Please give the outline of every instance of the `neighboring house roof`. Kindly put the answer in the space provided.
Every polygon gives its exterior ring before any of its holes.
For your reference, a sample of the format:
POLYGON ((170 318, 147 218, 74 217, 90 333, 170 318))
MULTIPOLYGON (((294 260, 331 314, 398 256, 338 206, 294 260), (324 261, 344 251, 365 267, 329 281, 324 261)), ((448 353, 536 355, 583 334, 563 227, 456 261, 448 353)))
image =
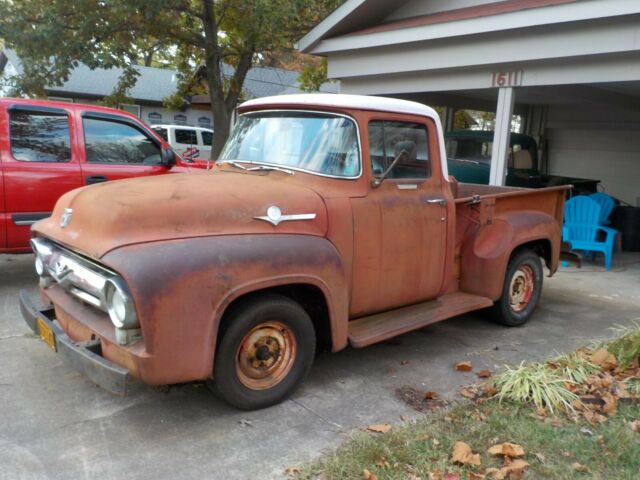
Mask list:
MULTIPOLYGON (((91 70, 88 66, 81 64, 72 71, 67 82, 60 86, 52 86, 46 89, 53 94, 75 94, 91 97, 103 97, 111 94, 116 87, 123 70, 119 68, 91 70)), ((250 98, 300 92, 298 85, 299 73, 270 67, 254 67, 248 72, 244 85, 245 97, 250 98)), ((178 72, 173 70, 151 67, 137 66, 136 68, 140 74, 135 85, 129 92, 129 96, 137 101, 150 102, 160 102, 171 95, 176 91, 178 83, 178 72)), ((21 61, 13 50, 7 49, 0 53, 0 73, 4 67, 2 56, 6 57, 4 62, 12 65, 18 75, 23 72, 21 61)), ((331 93, 338 89, 336 84, 328 84, 320 90, 331 93)), ((233 73, 233 69, 228 66, 223 66, 223 75, 230 77, 233 73)))
POLYGON ((347 0, 322 21, 300 40, 296 46, 301 52, 308 52, 318 43, 325 38, 341 35, 348 32, 360 29, 371 23, 376 24, 381 21, 389 14, 407 2, 407 0, 398 0, 394 1, 382 0, 347 0))

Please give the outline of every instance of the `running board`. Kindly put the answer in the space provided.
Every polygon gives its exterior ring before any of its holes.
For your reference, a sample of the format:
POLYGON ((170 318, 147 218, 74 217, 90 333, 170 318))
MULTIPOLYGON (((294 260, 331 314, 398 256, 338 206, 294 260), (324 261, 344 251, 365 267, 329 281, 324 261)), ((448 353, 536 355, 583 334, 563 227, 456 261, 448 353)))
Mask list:
POLYGON ((356 348, 364 347, 452 317, 476 310, 492 306, 493 302, 490 298, 459 292, 442 296, 437 299, 357 319, 349 322, 348 333, 350 344, 356 348))

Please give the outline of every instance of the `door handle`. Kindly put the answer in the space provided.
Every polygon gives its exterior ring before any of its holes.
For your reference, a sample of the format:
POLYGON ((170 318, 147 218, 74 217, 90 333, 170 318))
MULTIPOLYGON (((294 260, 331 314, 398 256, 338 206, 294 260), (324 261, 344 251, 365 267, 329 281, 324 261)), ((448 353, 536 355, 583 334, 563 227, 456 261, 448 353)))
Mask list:
POLYGON ((86 177, 86 183, 87 185, 99 183, 108 181, 107 177, 103 175, 92 175, 86 177))
POLYGON ((426 202, 428 204, 438 204, 443 207, 446 205, 446 200, 443 198, 429 198, 431 199, 427 199, 426 202))

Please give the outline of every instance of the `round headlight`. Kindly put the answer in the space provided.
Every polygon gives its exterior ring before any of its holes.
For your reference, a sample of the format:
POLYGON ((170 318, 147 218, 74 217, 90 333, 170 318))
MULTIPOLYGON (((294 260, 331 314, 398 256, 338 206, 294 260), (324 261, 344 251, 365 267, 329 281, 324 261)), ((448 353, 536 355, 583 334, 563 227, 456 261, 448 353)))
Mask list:
POLYGON ((106 304, 108 313, 111 320, 115 327, 121 329, 137 328, 138 324, 132 300, 120 282, 111 278, 107 283, 106 298, 106 304))
POLYGON ((35 269, 38 276, 43 276, 45 272, 44 262, 39 254, 36 254, 35 259, 35 269))

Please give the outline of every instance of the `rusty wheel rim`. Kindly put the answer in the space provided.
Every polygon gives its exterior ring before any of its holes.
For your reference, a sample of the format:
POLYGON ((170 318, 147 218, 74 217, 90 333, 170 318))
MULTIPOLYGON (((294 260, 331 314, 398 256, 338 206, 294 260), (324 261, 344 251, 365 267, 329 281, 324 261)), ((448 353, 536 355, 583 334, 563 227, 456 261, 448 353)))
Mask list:
POLYGON ((277 321, 268 321, 254 327, 245 335, 240 344, 236 358, 236 370, 239 380, 244 386, 253 390, 265 390, 273 387, 282 381, 290 372, 296 357, 297 345, 293 331, 284 323, 277 321))
POLYGON ((525 309, 531 300, 535 286, 535 278, 533 270, 529 265, 522 265, 514 274, 511 280, 509 290, 509 295, 510 305, 513 311, 519 312, 525 309))

